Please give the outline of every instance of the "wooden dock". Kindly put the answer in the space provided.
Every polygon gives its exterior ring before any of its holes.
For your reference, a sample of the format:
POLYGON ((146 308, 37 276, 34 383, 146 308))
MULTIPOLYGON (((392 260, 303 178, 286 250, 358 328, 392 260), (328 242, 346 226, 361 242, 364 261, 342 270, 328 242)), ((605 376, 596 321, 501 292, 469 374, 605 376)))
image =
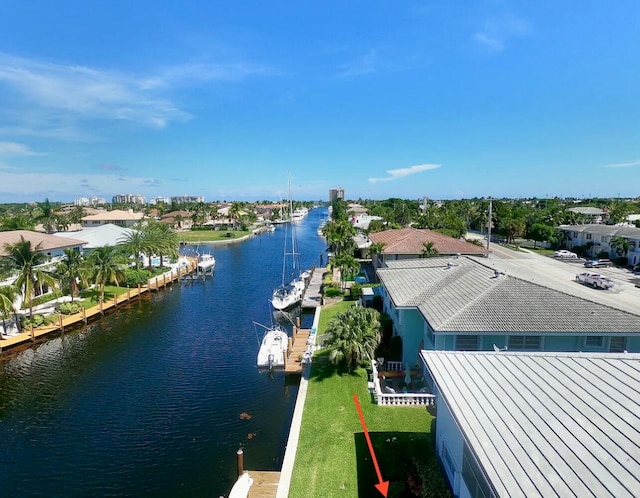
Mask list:
POLYGON ((135 299, 142 294, 152 291, 156 291, 172 283, 195 269, 195 260, 190 262, 190 266, 171 271, 159 276, 151 278, 145 286, 140 285, 136 288, 128 288, 126 293, 119 295, 114 295, 112 299, 106 300, 90 308, 82 308, 81 312, 71 315, 64 315, 57 312, 57 323, 36 328, 31 327, 18 334, 10 336, 3 336, 0 342, 0 352, 9 348, 28 342, 55 332, 64 332, 65 328, 82 323, 87 323, 89 319, 101 315, 111 309, 135 299))
POLYGON ((277 471, 248 471, 249 475, 253 481, 253 483, 249 490, 248 498, 275 498, 276 495, 281 473, 277 471))
POLYGON ((294 327, 293 336, 289 338, 289 342, 284 369, 286 374, 302 374, 303 366, 302 359, 308 347, 307 343, 309 339, 311 330, 307 329, 299 329, 298 327, 294 327))
POLYGON ((326 271, 326 267, 316 267, 313 271, 308 285, 303 296, 302 307, 304 309, 313 309, 321 306, 322 302, 321 285, 322 287, 323 278, 326 271))

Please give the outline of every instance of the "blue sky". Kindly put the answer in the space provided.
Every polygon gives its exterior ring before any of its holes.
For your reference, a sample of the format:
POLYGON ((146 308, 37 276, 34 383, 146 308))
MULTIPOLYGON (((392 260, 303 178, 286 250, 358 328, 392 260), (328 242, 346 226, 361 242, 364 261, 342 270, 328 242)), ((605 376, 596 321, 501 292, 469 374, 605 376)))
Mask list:
POLYGON ((329 187, 344 186, 347 198, 421 198, 445 199, 480 196, 635 196, 640 195, 640 2, 528 1, 364 1, 282 2, 154 1, 100 2, 5 0, 0 4, 0 202, 56 200, 69 201, 77 197, 137 193, 147 196, 204 195, 206 201, 275 199, 286 196, 287 175, 290 170, 295 199, 327 199, 329 187))

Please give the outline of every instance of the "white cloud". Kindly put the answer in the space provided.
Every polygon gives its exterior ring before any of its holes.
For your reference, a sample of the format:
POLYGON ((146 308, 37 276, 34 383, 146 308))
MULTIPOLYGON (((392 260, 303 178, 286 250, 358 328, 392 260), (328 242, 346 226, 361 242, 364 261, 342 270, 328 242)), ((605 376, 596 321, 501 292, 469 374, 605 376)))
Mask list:
MULTIPOLYGON (((56 194, 56 198, 63 199, 70 199, 88 192, 104 195, 122 191, 122 183, 119 179, 121 175, 52 173, 45 172, 29 173, 17 172, 15 168, 4 169, 0 166, 0 198, 11 198, 31 196, 39 192, 52 192, 56 194)), ((148 187, 156 187, 162 182, 157 179, 145 177, 126 177, 127 187, 131 189, 139 189, 144 193, 143 188, 148 187)))
POLYGON ((0 96, 5 131, 35 135, 51 135, 61 129, 58 135, 74 137, 77 131, 83 128, 82 123, 88 120, 105 120, 134 122, 154 128, 163 128, 172 122, 186 121, 192 116, 173 101, 172 93, 184 87, 212 81, 238 81, 250 76, 272 74, 268 68, 246 63, 217 64, 209 63, 185 64, 162 68, 152 74, 140 75, 77 65, 48 62, 12 56, 0 52, 0 89, 5 97, 0 96))
POLYGON ((628 168, 638 166, 640 166, 640 160, 636 161, 635 161, 624 163, 617 163, 604 165, 603 167, 610 168, 628 168))
POLYGON ((377 64, 377 54, 375 50, 371 49, 371 50, 356 60, 340 66, 339 76, 344 77, 348 77, 361 76, 375 72, 377 64))
POLYGON ((0 142, 0 156, 4 157, 11 156, 41 156, 46 154, 33 151, 26 145, 21 143, 13 142, 0 142))
POLYGON ((485 21, 481 29, 473 34, 473 39, 480 45, 491 52, 495 53, 503 51, 505 49, 507 41, 515 37, 521 37, 530 35, 532 30, 529 24, 525 21, 512 15, 502 15, 504 16, 490 18, 485 21))
POLYGON ((390 176, 383 178, 370 178, 367 180, 371 183, 386 181, 390 181, 394 180, 426 171, 436 169, 442 166, 438 164, 423 164, 421 165, 416 165, 405 168, 393 169, 385 172, 390 176))

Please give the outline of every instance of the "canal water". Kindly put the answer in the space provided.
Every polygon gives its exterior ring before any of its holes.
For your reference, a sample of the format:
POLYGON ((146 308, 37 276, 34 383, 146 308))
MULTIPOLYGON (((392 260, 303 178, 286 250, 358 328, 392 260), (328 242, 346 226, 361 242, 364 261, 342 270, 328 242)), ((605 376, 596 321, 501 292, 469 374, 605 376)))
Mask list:
MULTIPOLYGON (((235 479, 235 453, 241 446, 245 452, 245 467, 256 470, 276 470, 280 468, 297 393, 297 383, 286 381, 282 372, 271 374, 258 371, 255 362, 262 331, 253 321, 268 325, 274 320, 269 301, 270 293, 281 281, 285 228, 281 225, 274 233, 260 235, 239 244, 198 248, 202 253, 210 250, 217 260, 215 275, 205 280, 178 284, 125 306, 84 328, 76 330, 0 360, 0 496, 167 496, 226 496, 235 479)), ((315 232, 327 209, 315 209, 296 227, 303 269, 318 263, 327 243, 315 232)))

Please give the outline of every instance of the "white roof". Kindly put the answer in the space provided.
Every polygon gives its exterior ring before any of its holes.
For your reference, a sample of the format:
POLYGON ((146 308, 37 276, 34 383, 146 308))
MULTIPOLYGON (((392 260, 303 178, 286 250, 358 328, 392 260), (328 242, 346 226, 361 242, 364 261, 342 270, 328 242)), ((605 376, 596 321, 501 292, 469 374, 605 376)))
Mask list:
POLYGON ((111 224, 107 224, 90 228, 86 228, 79 232, 61 232, 53 234, 59 237, 74 237, 72 238, 86 241, 85 249, 92 249, 108 245, 115 246, 123 242, 125 238, 134 229, 126 228, 111 224))
POLYGON ((541 353, 421 351, 422 358, 465 438, 498 496, 520 497, 583 497, 590 496, 618 498, 640 496, 640 354, 541 353))

